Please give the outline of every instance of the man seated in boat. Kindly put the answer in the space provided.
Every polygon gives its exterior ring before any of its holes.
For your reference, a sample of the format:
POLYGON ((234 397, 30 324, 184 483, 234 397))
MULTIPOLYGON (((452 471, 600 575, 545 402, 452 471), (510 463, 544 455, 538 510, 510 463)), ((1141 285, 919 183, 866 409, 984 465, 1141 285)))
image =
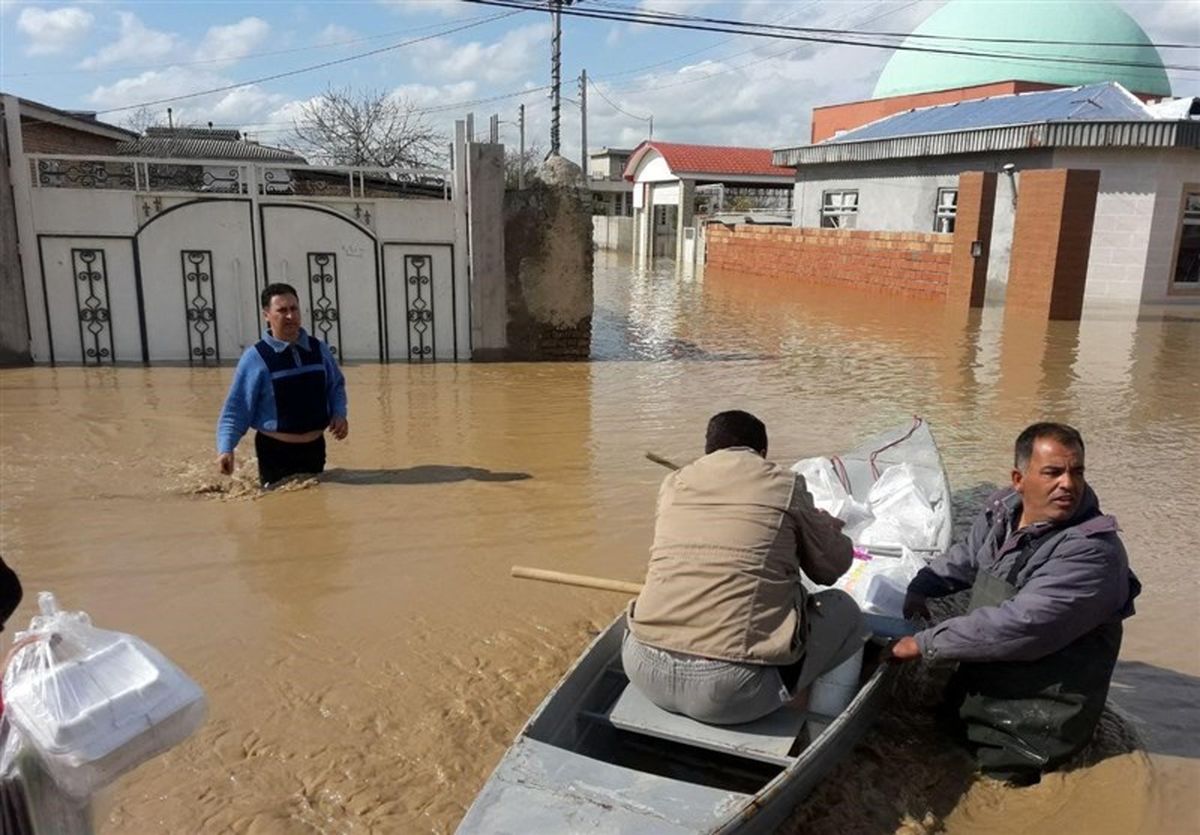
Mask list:
POLYGON ((899 661, 922 658, 928 662, 960 662, 947 694, 983 772, 1019 785, 1038 782, 1041 773, 1064 763, 1087 743, 1102 712, 1122 637, 1122 620, 1132 615, 1140 584, 1130 570, 1115 518, 1101 514, 1097 497, 1084 480, 1084 443, 1078 431, 1060 423, 1037 423, 1022 431, 1016 442, 1011 486, 993 496, 965 539, 920 572, 909 585, 903 613, 928 618, 927 600, 970 588, 968 614, 951 618, 898 642, 891 652, 899 661))
POLYGON ((850 596, 836 589, 808 595, 799 580, 801 569, 814 582, 829 586, 852 565, 852 542, 840 532, 841 522, 815 507, 802 476, 767 460, 767 434, 763 422, 744 411, 717 413, 708 423, 705 456, 667 476, 659 491, 654 538, 644 588, 631 605, 621 659, 630 681, 658 707, 712 724, 736 724, 758 719, 785 705, 819 676, 857 653, 868 634, 858 607, 850 596))

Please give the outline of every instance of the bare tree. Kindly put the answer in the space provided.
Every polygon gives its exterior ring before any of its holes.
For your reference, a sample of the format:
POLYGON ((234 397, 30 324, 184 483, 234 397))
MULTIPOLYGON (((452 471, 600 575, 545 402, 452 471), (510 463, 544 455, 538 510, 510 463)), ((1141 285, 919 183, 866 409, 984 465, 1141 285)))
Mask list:
POLYGON ((147 106, 141 106, 124 117, 121 121, 121 125, 140 134, 145 134, 146 128, 151 127, 165 126, 167 120, 165 112, 151 111, 147 106))
POLYGON ((519 172, 523 167, 527 183, 531 180, 540 166, 544 156, 544 152, 537 142, 527 145, 523 157, 518 148, 507 148, 505 156, 505 184, 507 189, 517 189, 519 182, 519 172))
POLYGON ((407 98, 382 91, 341 89, 330 87, 321 96, 302 105, 293 130, 293 143, 309 158, 326 164, 381 167, 421 167, 436 163, 444 156, 445 140, 442 134, 427 123, 424 117, 407 98))

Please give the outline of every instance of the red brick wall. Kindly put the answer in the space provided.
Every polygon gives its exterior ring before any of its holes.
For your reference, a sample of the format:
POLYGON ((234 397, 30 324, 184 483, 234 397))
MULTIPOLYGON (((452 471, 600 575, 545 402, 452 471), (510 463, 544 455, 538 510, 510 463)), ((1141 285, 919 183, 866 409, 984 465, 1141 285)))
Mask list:
POLYGON ((102 155, 111 155, 118 141, 51 123, 24 119, 22 123, 22 139, 25 153, 32 154, 102 155))
POLYGON ((948 292, 952 245, 950 236, 918 232, 891 232, 742 225, 730 227, 714 223, 706 227, 707 267, 747 274, 790 279, 801 282, 836 285, 930 298, 944 299, 948 292))
POLYGON ((1006 306, 1036 313, 1051 319, 1078 320, 1082 310, 1100 172, 1095 170, 1048 169, 1023 171, 1019 184, 1006 298, 1006 306))
POLYGON ((959 177, 957 211, 951 263, 951 276, 948 297, 951 302, 962 307, 982 307, 984 302, 993 222, 997 176, 995 172, 963 172, 959 177), (971 252, 974 242, 980 243, 980 255, 976 258, 971 252))

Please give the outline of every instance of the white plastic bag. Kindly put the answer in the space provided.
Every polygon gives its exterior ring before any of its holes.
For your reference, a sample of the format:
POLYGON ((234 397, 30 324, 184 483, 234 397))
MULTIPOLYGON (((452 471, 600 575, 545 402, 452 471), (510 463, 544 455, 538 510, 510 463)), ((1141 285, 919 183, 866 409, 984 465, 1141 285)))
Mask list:
POLYGON ((207 706, 200 687, 158 651, 135 636, 94 628, 85 612, 62 612, 50 592, 39 594, 40 615, 33 617, 29 629, 15 636, 15 643, 28 642, 14 657, 4 675, 5 715, 38 757, 46 771, 66 794, 82 800, 143 762, 181 742, 202 724, 207 706))
POLYGON ((932 547, 936 542, 938 531, 937 516, 933 508, 941 497, 931 495, 933 491, 925 478, 921 478, 911 465, 905 463, 888 467, 871 487, 868 498, 873 521, 858 531, 857 541, 864 545, 898 545, 916 549, 932 547))
POLYGON ((792 467, 793 471, 802 475, 816 507, 845 522, 842 532, 854 540, 858 531, 870 523, 873 517, 868 505, 858 501, 849 495, 837 477, 829 458, 811 458, 799 461, 792 467))
POLYGON ((67 796, 47 774, 36 754, 6 717, 0 721, 0 832, 4 835, 91 835, 94 831, 90 803, 67 796))

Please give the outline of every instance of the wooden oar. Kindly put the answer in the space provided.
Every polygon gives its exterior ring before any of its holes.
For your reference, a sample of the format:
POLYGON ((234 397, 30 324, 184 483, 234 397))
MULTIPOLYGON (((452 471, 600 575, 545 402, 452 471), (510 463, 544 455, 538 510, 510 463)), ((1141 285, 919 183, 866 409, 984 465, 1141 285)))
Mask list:
POLYGON ((644 456, 651 461, 673 470, 678 470, 681 466, 673 462, 654 453, 647 451, 644 456))
POLYGON ((643 584, 541 569, 519 566, 512 566, 511 575, 518 578, 531 579, 560 584, 571 585, 587 588, 617 592, 636 595, 641 591, 643 584))

